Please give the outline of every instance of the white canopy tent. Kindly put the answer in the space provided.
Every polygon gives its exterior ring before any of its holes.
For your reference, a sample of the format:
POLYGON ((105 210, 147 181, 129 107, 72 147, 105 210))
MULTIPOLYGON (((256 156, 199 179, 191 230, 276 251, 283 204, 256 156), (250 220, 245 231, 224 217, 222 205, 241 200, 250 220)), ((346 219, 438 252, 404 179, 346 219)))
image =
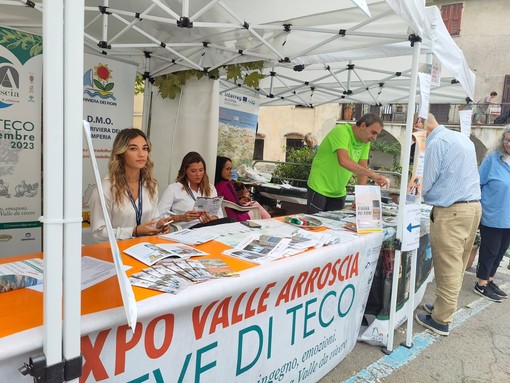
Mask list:
MULTIPOLYGON (((423 0, 367 0, 370 18, 350 0, 318 0, 314 2, 289 0, 262 0, 256 1, 224 0, 46 0, 40 2, 9 0, 0 0, 1 24, 34 33, 44 33, 44 131, 44 252, 47 269, 45 289, 45 335, 43 343, 48 365, 61 362, 61 298, 64 294, 65 315, 64 358, 71 359, 79 354, 79 330, 80 296, 79 283, 81 220, 81 185, 75 169, 81 169, 81 98, 83 31, 85 51, 101 53, 112 57, 137 63, 139 72, 147 75, 146 89, 150 88, 148 78, 167 73, 190 69, 207 72, 226 64, 263 60, 266 67, 286 71, 297 65, 304 65, 305 70, 292 75, 315 84, 313 96, 303 94, 302 99, 309 100, 327 93, 337 102, 342 91, 330 89, 326 79, 318 81, 311 73, 309 81, 304 79, 317 65, 322 72, 328 64, 334 83, 339 83, 341 72, 349 62, 357 65, 357 59, 371 59, 378 67, 381 58, 396 57, 397 63, 406 55, 413 58, 403 73, 409 73, 409 82, 394 80, 389 72, 374 70, 381 78, 346 82, 350 103, 362 97, 356 90, 364 87, 372 90, 366 83, 386 79, 382 94, 389 93, 388 100, 401 99, 407 88, 409 104, 415 104, 416 76, 420 53, 434 53, 453 77, 458 80, 466 95, 473 99, 474 76, 468 68, 463 56, 439 22, 437 10, 426 9, 423 0), (424 43, 417 41, 412 48, 408 38, 411 34, 419 36, 424 43), (60 286, 62 263, 65 271, 65 287, 60 286), (391 93, 389 89, 401 89, 399 95, 391 93)), ((408 125, 403 160, 404 165, 408 163, 411 129, 408 125)), ((260 90, 268 95, 284 92, 263 82, 260 90)), ((287 96, 287 102, 298 102, 287 96)))

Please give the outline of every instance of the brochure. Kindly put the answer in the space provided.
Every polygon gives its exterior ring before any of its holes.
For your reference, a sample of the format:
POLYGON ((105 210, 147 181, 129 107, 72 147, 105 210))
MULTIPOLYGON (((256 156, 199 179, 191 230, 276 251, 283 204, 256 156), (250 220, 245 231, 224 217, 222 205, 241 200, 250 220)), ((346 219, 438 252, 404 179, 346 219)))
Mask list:
POLYGON ((194 205, 193 210, 198 211, 202 211, 206 212, 211 215, 217 215, 223 199, 222 195, 217 197, 197 197, 194 205))
POLYGON ((44 260, 39 258, 34 258, 32 259, 18 261, 2 264, 0 264, 0 293, 32 286, 43 283, 44 260))
POLYGON ((171 233, 159 235, 159 238, 165 239, 190 245, 196 245, 205 243, 218 237, 219 234, 203 229, 208 229, 204 227, 200 229, 186 229, 179 231, 171 233))
POLYGON ((209 272, 213 275, 218 278, 223 277, 236 277, 240 275, 233 270, 225 263, 221 259, 215 258, 205 258, 197 260, 197 261, 203 264, 209 272))
POLYGON ((226 250, 224 254, 242 258, 259 263, 265 263, 282 257, 287 249, 291 240, 290 238, 284 238, 266 235, 262 235, 258 237, 252 236, 247 238, 236 246, 234 249, 226 250))
POLYGON ((124 252, 149 266, 150 266, 163 259, 171 257, 186 258, 193 256, 201 256, 209 254, 186 245, 180 244, 154 244, 146 242, 143 242, 127 248, 124 252))
POLYGON ((382 231, 382 221, 381 198, 380 187, 368 185, 356 185, 355 188, 356 210, 356 228, 358 233, 378 232, 382 231))

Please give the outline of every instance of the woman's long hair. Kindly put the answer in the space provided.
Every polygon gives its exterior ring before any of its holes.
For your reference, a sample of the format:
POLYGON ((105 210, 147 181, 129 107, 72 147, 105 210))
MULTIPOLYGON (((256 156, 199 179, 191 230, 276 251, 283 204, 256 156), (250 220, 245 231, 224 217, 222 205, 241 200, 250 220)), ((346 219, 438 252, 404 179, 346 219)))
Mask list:
POLYGON ((187 187, 189 182, 188 177, 187 179, 186 171, 191 164, 196 163, 202 163, 204 167, 204 175, 199 185, 199 189, 207 197, 211 195, 211 189, 206 169, 206 165, 205 161, 199 153, 195 152, 190 152, 185 155, 183 159, 177 176, 176 181, 187 187))
POLYGON ((127 200, 126 191, 128 186, 125 176, 125 161, 123 156, 127 149, 131 140, 139 136, 144 138, 149 148, 146 164, 140 172, 140 176, 142 181, 142 185, 149 190, 149 196, 152 200, 156 200, 156 194, 157 182, 153 174, 154 164, 150 154, 151 149, 151 145, 143 131, 135 128, 122 129, 117 135, 114 141, 112 149, 111 157, 109 161, 109 176, 111 184, 111 192, 116 203, 121 206, 127 200))
POLYGON ((230 158, 221 156, 218 156, 216 162, 215 181, 215 186, 218 182, 223 181, 231 181, 222 177, 222 172, 225 165, 227 161, 233 162, 230 158))

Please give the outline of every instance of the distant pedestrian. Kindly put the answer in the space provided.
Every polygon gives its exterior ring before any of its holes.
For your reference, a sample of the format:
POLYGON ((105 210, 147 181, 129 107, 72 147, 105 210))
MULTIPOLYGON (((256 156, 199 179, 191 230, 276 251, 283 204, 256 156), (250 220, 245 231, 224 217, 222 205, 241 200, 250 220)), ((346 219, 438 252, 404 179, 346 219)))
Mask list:
POLYGON ((481 238, 481 243, 476 274, 479 279, 474 288, 474 292, 492 301, 498 302, 509 297, 506 292, 500 289, 493 280, 500 263, 510 244, 510 125, 505 127, 497 147, 486 156, 479 169, 481 189, 482 215, 480 228, 481 238))
POLYGON ((317 136, 314 133, 310 132, 309 132, 305 134, 304 139, 304 143, 310 150, 315 151, 319 148, 317 136))
POLYGON ((439 335, 449 335, 449 324, 457 307, 457 301, 463 278, 464 272, 473 244, 481 215, 479 176, 474 145, 468 137, 439 125, 433 115, 429 114, 426 123, 427 134, 424 167, 422 195, 425 203, 433 206, 430 219, 430 240, 436 285, 434 305, 428 304, 423 306, 430 314, 416 314, 416 321, 439 335))
POLYGON ((490 104, 494 103, 494 99, 497 95, 497 91, 492 91, 489 95, 484 97, 480 99, 473 110, 473 115, 474 115, 473 119, 475 124, 480 125, 482 124, 481 119, 482 119, 482 115, 486 115, 489 105, 490 104))

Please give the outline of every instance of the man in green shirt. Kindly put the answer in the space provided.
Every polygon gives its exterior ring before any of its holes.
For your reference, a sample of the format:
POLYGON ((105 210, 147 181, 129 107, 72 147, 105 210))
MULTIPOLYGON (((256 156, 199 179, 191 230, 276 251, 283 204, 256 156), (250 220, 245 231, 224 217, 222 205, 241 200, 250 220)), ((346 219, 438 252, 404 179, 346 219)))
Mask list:
POLYGON ((311 171, 308 179, 307 212, 311 214, 321 211, 341 210, 345 205, 346 187, 353 173, 358 175, 359 184, 366 184, 369 176, 378 185, 382 187, 390 185, 387 178, 369 169, 368 164, 370 142, 376 139, 383 128, 383 121, 377 114, 369 113, 363 116, 352 126, 348 123, 335 126, 328 134, 321 143, 312 164, 311 171))

